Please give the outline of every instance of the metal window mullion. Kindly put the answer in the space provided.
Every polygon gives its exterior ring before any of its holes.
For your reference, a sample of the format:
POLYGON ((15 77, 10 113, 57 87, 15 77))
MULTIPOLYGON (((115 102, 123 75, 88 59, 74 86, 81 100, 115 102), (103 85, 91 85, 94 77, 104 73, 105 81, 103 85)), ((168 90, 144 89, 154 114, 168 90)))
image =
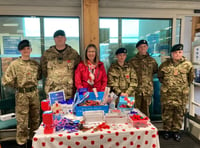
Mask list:
MULTIPOLYGON (((42 56, 45 50, 45 42, 44 27, 44 17, 40 17, 40 34, 41 48, 41 56, 42 56)), ((44 93, 45 91, 45 79, 43 76, 42 81, 42 89, 44 93)), ((43 97, 45 97, 44 95, 43 97)))
POLYGON ((45 39, 44 32, 44 17, 40 17, 40 34, 41 48, 41 55, 44 53, 45 49, 45 41, 44 37, 45 39))
POLYGON ((194 101, 191 103, 195 106, 196 106, 200 107, 200 104, 194 101))
POLYGON ((118 47, 122 47, 122 19, 120 18, 118 18, 118 47))
POLYGON ((189 114, 192 116, 194 116, 194 103, 193 105, 194 99, 194 85, 193 83, 190 87, 190 91, 189 100, 189 114))

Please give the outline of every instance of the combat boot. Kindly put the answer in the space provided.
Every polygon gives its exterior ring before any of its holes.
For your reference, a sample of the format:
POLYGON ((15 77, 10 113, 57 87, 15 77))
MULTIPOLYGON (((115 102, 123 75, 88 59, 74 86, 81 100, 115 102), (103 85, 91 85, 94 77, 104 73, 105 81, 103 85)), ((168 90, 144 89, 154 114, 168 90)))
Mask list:
POLYGON ((170 132, 169 131, 165 131, 163 135, 163 137, 166 141, 167 140, 170 138, 170 132))
POLYGON ((181 134, 179 132, 175 132, 173 136, 175 141, 180 142, 182 139, 181 134))

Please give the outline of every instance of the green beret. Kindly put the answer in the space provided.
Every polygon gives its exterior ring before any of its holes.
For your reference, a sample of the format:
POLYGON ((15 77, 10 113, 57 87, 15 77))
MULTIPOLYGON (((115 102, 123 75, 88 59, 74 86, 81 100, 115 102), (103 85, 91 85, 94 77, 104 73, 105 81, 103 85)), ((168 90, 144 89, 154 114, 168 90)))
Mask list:
POLYGON ((119 48, 116 52, 115 54, 117 55, 121 53, 127 53, 127 49, 125 48, 119 48))
POLYGON ((54 38, 58 36, 64 36, 65 38, 65 32, 62 30, 57 30, 54 34, 54 38))
POLYGON ((146 44, 148 47, 148 42, 145 40, 141 40, 137 42, 136 47, 136 48, 140 46, 142 44, 146 44))
POLYGON ((183 44, 176 44, 172 47, 171 52, 172 52, 180 50, 183 50, 183 44))
POLYGON ((31 45, 29 41, 27 40, 23 40, 21 41, 20 41, 18 45, 18 49, 19 51, 23 49, 25 47, 30 47, 31 45))

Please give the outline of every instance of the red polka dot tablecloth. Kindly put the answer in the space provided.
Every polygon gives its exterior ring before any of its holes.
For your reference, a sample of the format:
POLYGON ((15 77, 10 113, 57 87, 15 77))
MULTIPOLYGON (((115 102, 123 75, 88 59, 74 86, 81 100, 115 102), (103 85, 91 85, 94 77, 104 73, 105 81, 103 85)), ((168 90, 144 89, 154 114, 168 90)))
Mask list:
POLYGON ((33 136, 32 148, 115 148, 113 147, 118 148, 116 147, 123 148, 160 148, 158 133, 157 129, 150 123, 149 122, 148 127, 135 128, 128 124, 113 124, 110 129, 103 130, 99 131, 95 131, 91 130, 84 132, 80 131, 75 133, 67 133, 67 131, 57 132, 56 132, 52 134, 43 134, 43 129, 42 125, 37 131, 34 137, 33 136))

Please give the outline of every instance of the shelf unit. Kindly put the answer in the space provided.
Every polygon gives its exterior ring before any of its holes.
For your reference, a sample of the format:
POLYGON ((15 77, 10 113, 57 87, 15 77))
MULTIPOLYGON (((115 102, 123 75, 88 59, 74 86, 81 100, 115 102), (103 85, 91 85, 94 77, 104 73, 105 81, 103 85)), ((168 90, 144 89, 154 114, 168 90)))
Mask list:
POLYGON ((194 40, 195 34, 199 32, 200 34, 200 16, 193 16, 192 19, 192 43, 194 40))
POLYGON ((194 82, 192 83, 196 86, 200 86, 200 83, 194 82))
MULTIPOLYGON (((198 36, 200 36, 200 16, 193 16, 192 19, 192 37, 191 41, 193 42, 192 49, 192 59, 194 68, 198 70, 200 69, 199 50, 199 39, 197 40, 195 40, 195 38, 198 32, 198 36)), ((190 114, 193 115, 195 114, 195 107, 200 107, 200 106, 199 102, 196 102, 198 97, 200 94, 200 84, 198 79, 198 82, 195 82, 195 79, 192 85, 191 84, 190 101, 190 114)))
MULTIPOLYGON (((200 104, 199 100, 200 94, 200 83, 199 78, 196 77, 196 78, 193 82, 190 87, 189 106, 189 114, 192 118, 193 116, 195 120, 191 120, 191 117, 188 121, 189 125, 188 128, 190 133, 195 137, 200 140, 200 126, 196 120, 196 116, 200 114, 200 104)), ((200 16, 193 16, 192 19, 192 35, 191 39, 192 43, 192 63, 195 70, 196 68, 195 75, 196 75, 200 76, 199 72, 200 68, 200 16), (198 32, 198 36, 197 34, 198 32), (197 71, 198 69, 198 73, 197 71)))
MULTIPOLYGON (((190 115, 193 115, 194 117, 195 111, 195 106, 198 107, 200 107, 200 104, 197 102, 196 101, 200 95, 200 84, 199 82, 195 82, 195 79, 192 85, 191 84, 190 100, 190 115)), ((193 16, 192 19, 192 41, 193 43, 197 42, 193 40, 195 40, 196 33, 199 33, 200 35, 200 16, 193 16)), ((196 52, 198 51, 195 51, 195 47, 199 44, 194 44, 192 48, 193 48, 192 53, 192 59, 194 68, 198 70, 200 69, 200 61, 195 58, 194 52, 196 52)))
POLYGON ((192 62, 193 66, 193 67, 195 70, 195 78, 192 84, 191 83, 190 92, 190 115, 194 116, 195 114, 195 109, 196 107, 200 107, 200 105, 198 99, 199 101, 200 91, 200 77, 199 79, 200 75, 200 63, 198 62, 192 62))

